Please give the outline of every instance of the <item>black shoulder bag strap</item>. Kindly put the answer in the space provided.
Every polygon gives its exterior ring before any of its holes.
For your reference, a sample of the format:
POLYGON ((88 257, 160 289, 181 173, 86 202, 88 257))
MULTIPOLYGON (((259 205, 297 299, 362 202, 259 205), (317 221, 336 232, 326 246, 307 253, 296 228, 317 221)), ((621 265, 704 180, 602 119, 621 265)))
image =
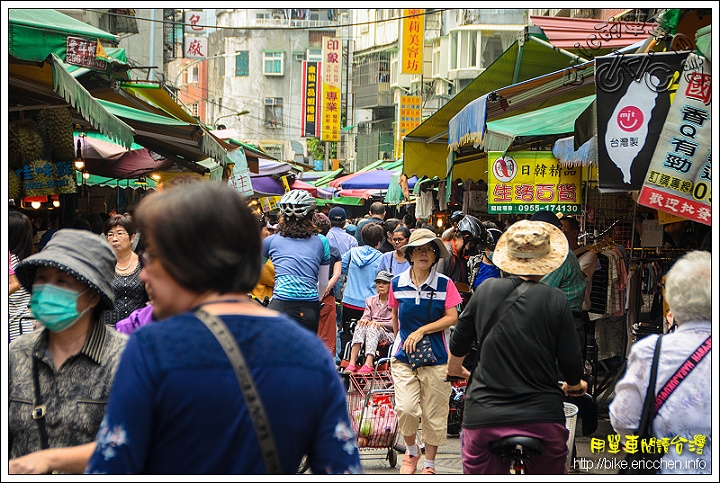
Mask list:
POLYGON ((258 438, 261 450, 268 474, 282 474, 282 469, 277 450, 265 411, 246 362, 239 346, 224 322, 219 318, 199 308, 195 314, 208 328, 217 339, 233 366, 258 438))
POLYGON ((655 398, 655 391, 659 358, 662 342, 662 336, 659 336, 656 344, 649 378, 649 382, 646 394, 641 418, 637 433, 641 438, 652 433, 650 430, 655 414, 654 408, 655 398))
POLYGON ((37 358, 32 354, 32 361, 33 382, 34 390, 34 396, 32 416, 38 425, 40 445, 41 449, 47 449, 49 446, 45 417, 47 412, 46 405, 41 404, 41 397, 39 381, 39 370, 37 358))
POLYGON ((478 355, 483 343, 489 333, 501 316, 524 292, 528 290, 531 284, 520 278, 520 284, 515 287, 502 302, 498 304, 488 320, 486 324, 482 335, 478 340, 478 355))

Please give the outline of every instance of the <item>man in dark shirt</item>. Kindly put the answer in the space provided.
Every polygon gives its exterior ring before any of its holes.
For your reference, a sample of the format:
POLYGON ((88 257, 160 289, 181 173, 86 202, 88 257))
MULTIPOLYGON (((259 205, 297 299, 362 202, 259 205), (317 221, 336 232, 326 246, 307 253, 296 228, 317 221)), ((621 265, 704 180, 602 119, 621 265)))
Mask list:
POLYGON ((565 259, 569 248, 563 233, 557 228, 545 222, 523 220, 515 223, 501 236, 494 253, 493 263, 511 276, 507 278, 489 279, 479 286, 460 316, 450 339, 447 375, 469 379, 464 409, 462 461, 464 474, 500 474, 508 472, 507 464, 489 450, 490 443, 508 436, 527 436, 543 440, 544 452, 525 462, 529 474, 565 474, 568 432, 565 426, 564 397, 571 393, 581 395, 587 391, 587 383, 583 379, 583 361, 568 300, 561 290, 539 282, 543 276, 559 267, 565 259), (461 363, 475 339, 479 341, 478 365, 471 374, 461 363), (558 384, 558 366, 566 382, 561 389, 558 384))
POLYGON ((370 217, 362 220, 357 224, 357 228, 355 234, 355 236, 358 242, 358 246, 365 245, 360 235, 363 227, 368 223, 378 223, 382 224, 384 220, 386 214, 385 205, 381 202, 377 201, 372 203, 370 207, 369 213, 370 217))

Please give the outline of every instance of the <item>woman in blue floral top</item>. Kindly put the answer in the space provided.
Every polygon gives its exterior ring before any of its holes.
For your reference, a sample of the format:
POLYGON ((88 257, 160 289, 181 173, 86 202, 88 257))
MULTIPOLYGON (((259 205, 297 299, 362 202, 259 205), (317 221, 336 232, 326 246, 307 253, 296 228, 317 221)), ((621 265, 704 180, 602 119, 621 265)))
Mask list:
POLYGON ((161 191, 144 198, 136 210, 136 220, 146 242, 141 274, 159 322, 142 326, 132 333, 121 359, 105 416, 96 440, 97 446, 85 473, 178 474, 268 474, 255 428, 233 368, 216 338, 194 312, 200 309, 223 320, 241 349, 266 414, 283 474, 294 474, 306 454, 313 474, 360 473, 358 453, 346 408, 345 392, 331 356, 318 337, 285 315, 265 308, 248 297, 260 274, 260 236, 257 223, 245 200, 234 190, 218 183, 207 182, 161 191))

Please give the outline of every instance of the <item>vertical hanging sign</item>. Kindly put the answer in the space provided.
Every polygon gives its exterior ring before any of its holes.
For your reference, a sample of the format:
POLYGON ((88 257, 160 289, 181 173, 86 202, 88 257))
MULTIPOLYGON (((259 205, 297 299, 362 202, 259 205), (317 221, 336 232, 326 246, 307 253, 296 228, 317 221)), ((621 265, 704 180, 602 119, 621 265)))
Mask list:
POLYGON ((406 74, 414 74, 418 75, 422 74, 423 62, 424 36, 424 9, 403 9, 402 30, 402 58, 401 73, 406 74))
POLYGON ((318 89, 318 62, 313 62, 303 61, 302 80, 302 89, 303 95, 301 113, 302 111, 301 132, 301 137, 312 137, 316 136, 316 129, 318 89))
POLYGON ((684 65, 677 91, 664 125, 638 198, 638 204, 711 226, 712 213, 711 206, 711 146, 712 142, 711 119, 711 63, 703 57, 691 53, 684 65))
POLYGON ((421 123, 422 103, 421 96, 400 96, 399 120, 398 127, 396 131, 395 158, 400 158, 402 154, 402 138, 421 123))
POLYGON ((342 63, 341 50, 341 39, 333 37, 322 37, 322 86, 320 120, 320 140, 324 142, 340 140, 341 96, 341 67, 342 63))

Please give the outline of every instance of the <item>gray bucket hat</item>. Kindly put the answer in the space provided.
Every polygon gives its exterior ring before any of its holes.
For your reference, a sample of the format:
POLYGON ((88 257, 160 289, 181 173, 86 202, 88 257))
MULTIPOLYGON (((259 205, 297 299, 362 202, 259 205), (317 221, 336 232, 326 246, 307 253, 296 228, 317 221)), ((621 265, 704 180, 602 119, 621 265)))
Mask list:
POLYGON ((391 282, 393 277, 393 274, 387 271, 382 270, 380 271, 379 271, 374 281, 376 282, 378 281, 391 282))
POLYGON ((101 295, 101 309, 112 309, 114 305, 114 293, 112 285, 115 273, 116 258, 109 244, 101 237, 87 230, 72 229, 66 228, 57 231, 41 251, 28 257, 17 266, 16 273, 18 280, 27 291, 31 293, 37 267, 43 266, 52 267, 69 274, 90 287, 101 295))

